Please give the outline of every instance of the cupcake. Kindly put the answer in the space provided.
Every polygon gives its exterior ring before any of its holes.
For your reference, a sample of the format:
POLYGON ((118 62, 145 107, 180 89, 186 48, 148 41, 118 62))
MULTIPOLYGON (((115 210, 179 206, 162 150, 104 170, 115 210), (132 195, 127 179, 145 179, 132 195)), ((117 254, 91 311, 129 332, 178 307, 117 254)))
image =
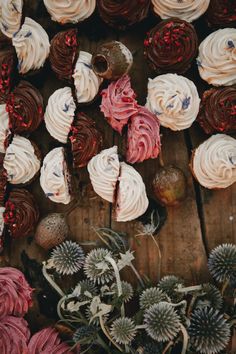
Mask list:
POLYGON ((143 162, 144 160, 157 158, 159 154, 161 145, 160 140, 160 124, 158 118, 145 107, 139 106, 138 108, 138 112, 131 117, 128 127, 127 142, 126 161, 132 164, 139 162, 143 162))
POLYGON ((199 55, 197 59, 197 63, 200 75, 202 79, 206 81, 210 84, 214 86, 228 86, 236 84, 236 29, 226 28, 215 31, 207 37, 202 42, 199 47, 199 55))
POLYGON ((2 353, 10 354, 17 353, 28 353, 28 347, 27 343, 28 343, 30 337, 30 333, 27 322, 22 318, 11 316, 5 316, 0 322, 0 330, 1 334, 0 339, 0 346, 2 353))
POLYGON ((70 139, 73 158, 73 166, 75 170, 77 170, 82 167, 86 166, 93 156, 97 154, 100 150, 102 145, 102 137, 101 133, 97 129, 95 123, 92 119, 83 113, 79 112, 76 116, 73 123, 71 133, 70 139))
POLYGON ((11 90, 13 85, 13 78, 15 73, 16 57, 14 47, 6 47, 8 48, 1 49, 0 52, 0 102, 3 103, 6 101, 6 98, 11 90))
POLYGON ((193 174, 199 183, 206 188, 211 189, 219 189, 226 188, 236 182, 236 139, 233 138, 224 134, 218 134, 212 136, 193 151, 191 162, 190 166, 193 174))
POLYGON ((188 22, 175 18, 159 22, 148 34, 144 42, 145 50, 145 55, 150 66, 156 73, 162 73, 175 72, 179 74, 185 73, 189 68, 193 60, 197 55, 198 41, 196 32, 193 26, 188 22))
POLYGON ((147 17, 149 10, 150 0, 125 0, 121 1, 113 0, 98 0, 97 3, 99 13, 104 22, 113 27, 120 29, 124 29, 129 26, 141 21, 147 17))
POLYGON ((0 107, 0 153, 5 153, 8 143, 8 139, 10 134, 9 119, 9 115, 7 111, 6 110, 6 104, 1 104, 0 107))
POLYGON ((26 17, 24 23, 21 28, 18 32, 14 34, 12 41, 14 47, 16 51, 18 60, 18 70, 20 74, 26 74, 31 71, 35 71, 41 68, 44 64, 49 54, 50 47, 49 38, 46 32, 41 25, 36 22, 30 18, 26 17))
POLYGON ((4 216, 4 221, 11 236, 14 238, 26 237, 32 234, 38 221, 39 217, 39 211, 36 203, 32 194, 24 189, 14 189, 9 195, 8 201, 6 202, 4 216))
POLYGON ((4 35, 5 35, 10 38, 12 38, 20 29, 22 17, 23 0, 5 0, 1 2, 0 21, 0 29, 4 35))
POLYGON ((195 120, 199 112, 200 100, 196 86, 193 82, 185 77, 175 74, 165 74, 149 80, 148 85, 148 91, 146 107, 159 118, 161 125, 172 130, 177 131, 189 128, 195 120))
POLYGON ((69 204, 72 198, 70 192, 71 184, 69 171, 65 157, 65 152, 64 148, 60 147, 59 148, 55 148, 48 153, 45 157, 43 161, 43 165, 41 169, 40 182, 41 187, 48 198, 52 201, 56 203, 69 204))
POLYGON ((131 166, 124 162, 120 162, 120 174, 118 179, 117 194, 115 205, 115 217, 118 222, 124 222, 133 220, 139 217, 144 214, 148 207, 149 202, 147 197, 145 185, 140 174, 131 166))
POLYGON ((215 88, 211 89, 204 92, 202 100, 199 114, 197 120, 203 129, 207 134, 212 134, 215 132, 236 132, 236 87, 231 86, 233 87, 215 88))
POLYGON ((22 136, 15 135, 12 141, 7 148, 5 156, 3 165, 7 173, 8 182, 15 185, 23 185, 31 183, 38 173, 40 168, 41 162, 41 154, 36 144, 22 136))
POLYGON ((1 156, 0 159, 0 207, 3 207, 5 204, 5 200, 7 184, 7 173, 3 166, 3 156, 1 156))
POLYGON ((44 117, 46 127, 51 136, 60 142, 66 144, 68 139, 68 137, 74 118, 76 107, 73 99, 72 92, 70 87, 65 87, 55 91, 49 98, 44 117))
POLYGON ((112 203, 115 198, 116 185, 118 180, 120 169, 120 165, 118 155, 118 151, 117 146, 113 146, 112 148, 106 149, 102 151, 97 155, 92 158, 88 164, 87 168, 89 173, 89 175, 94 191, 102 198, 112 203))
POLYGON ((163 19, 167 19, 173 17, 179 18, 186 21, 191 22, 197 19, 205 13, 209 5, 210 0, 194 0, 196 1, 190 0, 183 1, 169 0, 152 0, 153 8, 154 12, 163 19))
POLYGON ((131 116, 138 112, 138 105, 136 99, 136 95, 131 86, 130 78, 127 74, 118 80, 111 83, 108 87, 101 92, 102 97, 102 101, 100 107, 101 111, 112 128, 121 134, 124 127, 128 122, 131 116))
POLYGON ((69 29, 71 30, 62 31, 56 34, 51 41, 50 52, 49 58, 52 70, 54 71, 57 77, 61 80, 67 81, 67 82, 71 83, 72 79, 74 63, 76 59, 78 50, 79 43, 77 37, 79 32, 75 29, 69 29))
POLYGON ((18 134, 27 133, 31 133, 37 129, 43 119, 43 99, 41 94, 38 89, 37 89, 27 81, 21 81, 18 85, 9 96, 6 103, 6 110, 9 115, 9 125, 12 132, 18 134))
POLYGON ((206 12, 207 17, 207 21, 210 26, 215 27, 236 27, 236 9, 235 0, 211 0, 210 3, 207 13, 206 12))
POLYGON ((63 1, 51 0, 43 0, 46 8, 50 15, 52 20, 60 23, 61 24, 72 23, 76 23, 81 22, 91 16, 95 9, 96 5, 96 0, 67 0, 63 1))
POLYGON ((93 56, 89 53, 84 51, 80 51, 78 59, 76 63, 73 75, 74 82, 76 93, 77 103, 88 103, 94 100, 97 95, 99 91, 99 88, 103 80, 103 79, 98 76, 92 69, 91 62, 93 56))

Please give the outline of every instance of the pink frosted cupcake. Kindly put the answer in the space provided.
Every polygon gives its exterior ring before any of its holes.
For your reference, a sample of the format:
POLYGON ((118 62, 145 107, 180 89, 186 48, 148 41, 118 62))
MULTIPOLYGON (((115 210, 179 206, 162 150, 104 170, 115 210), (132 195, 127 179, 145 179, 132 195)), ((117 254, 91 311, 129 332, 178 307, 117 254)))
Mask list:
POLYGON ((124 127, 128 122, 131 116, 138 111, 138 105, 136 99, 136 95, 134 91, 131 86, 130 78, 127 74, 118 80, 110 84, 107 89, 102 91, 102 100, 100 108, 108 122, 114 130, 121 134, 124 127))
POLYGON ((11 316, 5 316, 0 322, 0 334, 1 332, 0 341, 0 345, 1 353, 10 354, 23 354, 23 353, 27 354, 28 352, 27 344, 30 336, 30 331, 29 331, 27 322, 22 318, 11 316))

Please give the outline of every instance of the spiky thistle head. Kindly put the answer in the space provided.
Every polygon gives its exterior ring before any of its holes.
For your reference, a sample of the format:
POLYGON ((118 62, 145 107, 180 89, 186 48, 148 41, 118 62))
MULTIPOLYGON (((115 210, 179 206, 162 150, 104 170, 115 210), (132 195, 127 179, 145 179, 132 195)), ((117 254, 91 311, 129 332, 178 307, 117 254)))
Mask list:
POLYGON ((91 344, 95 339, 96 338, 97 330, 96 328, 90 325, 85 325, 80 327, 74 332, 73 339, 74 343, 86 344, 87 343, 91 344))
POLYGON ((224 318, 222 314, 217 310, 210 308, 205 307, 201 309, 197 309, 192 313, 189 330, 190 340, 192 346, 198 353, 205 354, 213 354, 220 353, 227 345, 229 341, 230 335, 230 326, 224 318))
POLYGON ((169 300, 168 296, 159 289, 156 287, 150 287, 152 288, 145 289, 140 296, 139 302, 140 304, 140 308, 144 310, 148 309, 149 307, 162 301, 167 301, 169 300))
MULTIPOLYGON (((125 281, 121 281, 122 293, 122 299, 124 302, 125 303, 129 302, 132 299, 133 295, 133 288, 131 284, 125 281)), ((118 290, 116 282, 111 285, 111 291, 114 291, 114 294, 117 298, 118 296, 118 290)))
POLYGON ((112 337, 118 344, 122 344, 126 345, 130 344, 135 337, 136 333, 136 330, 134 322, 129 318, 125 317, 121 317, 121 318, 116 319, 112 324, 110 332, 112 337))
POLYGON ((235 276, 236 268, 236 245, 230 244, 222 244, 212 250, 209 257, 208 264, 209 270, 215 280, 219 282, 231 281, 235 276))
POLYGON ((221 295, 221 293, 218 288, 213 285, 209 283, 205 283, 207 284, 203 284, 202 288, 203 296, 199 296, 196 301, 196 306, 194 306, 198 308, 207 307, 212 307, 219 310, 222 308, 223 303, 223 299, 221 295))
POLYGON ((104 248, 96 248, 98 249, 94 249, 87 254, 85 261, 84 267, 84 271, 86 275, 90 280, 99 284, 103 284, 108 283, 112 280, 114 279, 114 272, 110 262, 107 261, 106 257, 112 257, 112 255, 110 251, 104 248))
POLYGON ((98 290, 95 284, 91 281, 87 279, 80 281, 74 289, 73 291, 73 295, 75 295, 81 302, 92 298, 97 295, 98 295, 98 290))
POLYGON ((180 300, 185 296, 183 295, 185 294, 176 292, 176 288, 177 289, 184 286, 184 281, 178 277, 174 275, 167 275, 162 278, 158 284, 158 288, 167 294, 171 299, 176 300, 180 300))
POLYGON ((56 247, 52 252, 50 257, 49 262, 52 266, 59 274, 66 275, 74 274, 80 270, 84 263, 85 258, 84 253, 82 249, 78 243, 71 241, 67 240, 61 244, 56 247))
POLYGON ((159 343, 155 341, 148 339, 148 340, 143 346, 143 353, 148 354, 162 354, 165 348, 165 347, 163 343, 159 343))
POLYGON ((144 322, 146 325, 146 330, 148 335, 153 339, 159 342, 163 342, 173 340, 179 331, 180 329, 180 319, 177 313, 169 303, 162 302, 153 305, 145 311, 144 316, 144 322))

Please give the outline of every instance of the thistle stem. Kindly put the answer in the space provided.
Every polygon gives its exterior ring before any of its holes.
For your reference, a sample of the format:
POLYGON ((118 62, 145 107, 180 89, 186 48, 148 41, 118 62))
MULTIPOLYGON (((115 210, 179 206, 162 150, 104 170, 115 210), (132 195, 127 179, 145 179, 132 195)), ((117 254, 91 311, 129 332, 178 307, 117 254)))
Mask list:
POLYGON ((175 343, 172 341, 170 341, 166 346, 163 351, 162 354, 166 354, 173 345, 175 343))
POLYGON ((225 292, 225 291, 227 288, 229 284, 229 280, 225 280, 225 282, 223 284, 221 291, 221 295, 223 296, 225 292))
POLYGON ((196 285, 198 286, 184 287, 176 289, 175 290, 176 292, 185 293, 191 292, 194 291, 198 291, 202 290, 202 285, 196 285))
POLYGON ((159 162, 161 167, 164 167, 164 161, 163 157, 162 148, 159 153, 159 162))
POLYGON ((43 263, 43 266, 42 271, 43 275, 48 282, 52 287, 61 297, 65 296, 64 292, 61 289, 55 282, 52 277, 52 276, 49 275, 47 271, 46 263, 43 263))
POLYGON ((144 283, 140 275, 132 263, 130 263, 130 266, 135 275, 140 283, 140 284, 142 287, 143 288, 145 287, 144 283))
POLYGON ((150 234, 153 241, 156 246, 156 247, 158 251, 158 256, 159 260, 158 267, 158 271, 157 280, 160 281, 161 277, 161 269, 162 257, 159 245, 155 238, 153 234, 150 234))
POLYGON ((181 354, 185 354, 187 351, 189 337, 187 332, 185 328, 181 323, 180 325, 181 331, 183 335, 183 345, 182 349, 181 354))
POLYGON ((187 315, 189 317, 192 311, 193 306, 197 298, 197 296, 193 296, 190 302, 187 315))
POLYGON ((64 295, 59 301, 57 305, 57 313, 60 319, 64 320, 64 318, 61 312, 61 307, 63 303, 63 301, 64 303, 66 299, 67 300, 74 297, 74 295, 73 297, 70 293, 69 295, 64 295))
POLYGON ((105 326, 101 315, 99 318, 100 321, 100 325, 102 330, 104 334, 113 345, 121 352, 123 352, 123 349, 114 341, 113 340, 110 335, 105 326))

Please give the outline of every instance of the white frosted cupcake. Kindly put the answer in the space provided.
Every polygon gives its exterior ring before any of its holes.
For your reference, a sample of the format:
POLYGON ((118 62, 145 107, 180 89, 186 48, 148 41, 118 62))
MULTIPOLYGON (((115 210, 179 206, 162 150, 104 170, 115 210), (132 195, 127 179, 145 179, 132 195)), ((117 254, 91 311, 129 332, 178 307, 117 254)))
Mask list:
POLYGON ((91 102, 95 98, 99 91, 100 86, 103 80, 103 79, 96 75, 91 66, 92 55, 88 52, 80 51, 79 57, 76 64, 73 76, 76 92, 78 103, 86 103, 91 102))
POLYGON ((46 127, 51 136, 62 143, 67 143, 68 135, 71 129, 71 126, 73 122, 76 106, 73 99, 71 89, 70 87, 65 87, 55 91, 49 98, 44 118, 46 127))
POLYGON ((60 147, 52 150, 46 155, 43 161, 43 165, 41 169, 40 184, 46 196, 52 201, 56 203, 68 204, 71 200, 70 187, 70 177, 68 167, 65 158, 65 152, 64 148, 60 147))
POLYGON ((169 0, 152 0, 153 8, 154 12, 163 19, 171 18, 172 17, 176 17, 186 21, 191 22, 195 20, 205 13, 209 5, 210 0, 187 0, 183 1, 169 0))
POLYGON ((7 111, 6 110, 6 104, 2 104, 1 106, 0 104, 0 153, 5 153, 6 149, 6 140, 10 133, 9 124, 9 116, 7 111))
POLYGON ((1 0, 0 3, 0 29, 7 37, 12 38, 15 33, 19 31, 21 23, 22 14, 23 0, 1 0))
POLYGON ((24 74, 28 73, 28 72, 40 69, 44 64, 49 54, 50 49, 50 45, 49 38, 46 32, 41 25, 36 22, 30 18, 26 17, 24 23, 21 28, 18 32, 14 34, 12 41, 13 45, 16 50, 18 61, 18 69, 19 73, 24 74))
POLYGON ((106 149, 102 151, 97 155, 92 158, 88 164, 87 169, 88 169, 89 175, 94 191, 102 198, 112 203, 114 200, 117 181, 119 176, 120 166, 117 150, 117 146, 113 146, 112 148, 106 149))
POLYGON ((52 20, 58 22, 62 24, 69 23, 77 23, 82 21, 91 16, 95 9, 96 5, 96 0, 59 0, 61 1, 55 0, 44 0, 44 3, 48 11, 51 16, 52 20))
POLYGON ((197 117, 200 106, 200 100, 196 86, 193 82, 185 77, 175 74, 165 74, 149 80, 148 85, 148 91, 146 107, 158 117, 161 125, 175 131, 182 130, 190 127, 197 117))
POLYGON ((202 79, 215 86, 230 86, 236 84, 236 28, 226 28, 224 29, 220 29, 212 33, 207 37, 202 42, 199 47, 199 55, 197 61, 199 73, 202 79))
POLYGON ((39 171, 41 163, 41 155, 39 150, 33 142, 26 138, 18 135, 15 135, 12 141, 6 150, 4 158, 3 166, 7 173, 7 178, 9 183, 16 185, 21 185, 30 183, 35 177, 39 171))
POLYGON ((226 188, 236 182, 236 139, 224 134, 218 134, 212 136, 193 151, 192 158, 190 166, 194 176, 201 185, 209 189, 219 189, 226 188))

